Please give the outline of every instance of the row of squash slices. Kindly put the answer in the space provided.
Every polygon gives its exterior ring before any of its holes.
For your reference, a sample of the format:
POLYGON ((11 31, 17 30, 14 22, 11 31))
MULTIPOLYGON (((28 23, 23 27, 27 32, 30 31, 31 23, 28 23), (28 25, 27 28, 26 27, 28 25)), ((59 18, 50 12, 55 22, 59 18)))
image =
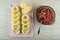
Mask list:
POLYGON ((24 34, 28 34, 30 31, 30 18, 28 14, 32 9, 32 6, 31 6, 24 2, 22 2, 19 6, 13 5, 12 4, 11 11, 12 22, 12 26, 11 29, 13 34, 20 34, 20 33, 24 34), (21 9, 22 9, 22 10, 21 11, 21 9))

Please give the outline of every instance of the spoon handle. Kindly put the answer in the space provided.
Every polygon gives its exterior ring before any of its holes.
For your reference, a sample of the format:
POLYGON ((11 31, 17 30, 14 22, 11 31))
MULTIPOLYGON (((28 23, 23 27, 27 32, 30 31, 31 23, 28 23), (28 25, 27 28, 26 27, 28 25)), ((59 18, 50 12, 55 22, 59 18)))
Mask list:
POLYGON ((38 30, 38 36, 40 32, 40 26, 38 30))

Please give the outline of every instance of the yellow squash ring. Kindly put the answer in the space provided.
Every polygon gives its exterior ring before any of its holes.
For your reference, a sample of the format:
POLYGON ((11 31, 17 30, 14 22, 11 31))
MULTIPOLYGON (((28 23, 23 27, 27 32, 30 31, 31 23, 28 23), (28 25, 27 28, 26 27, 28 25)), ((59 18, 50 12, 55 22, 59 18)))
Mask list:
POLYGON ((20 30, 12 30, 12 33, 15 34, 19 34, 20 32, 20 30))
POLYGON ((22 29, 22 33, 24 34, 28 34, 30 31, 30 29, 22 29))
POLYGON ((16 21, 20 21, 20 16, 13 18, 12 16, 12 20, 13 22, 16 21))
POLYGON ((20 25, 19 25, 14 26, 13 24, 12 29, 12 30, 16 30, 15 29, 19 30, 20 29, 20 25))
POLYGON ((30 21, 22 21, 22 24, 30 24, 30 21))
POLYGON ((13 13, 18 12, 21 10, 17 7, 19 6, 14 6, 16 5, 12 6, 11 12, 15 12, 13 13))
POLYGON ((19 20, 17 21, 12 21, 12 25, 20 25, 20 21, 19 20))
POLYGON ((22 17, 22 21, 29 21, 29 16, 27 15, 23 15, 22 17))
POLYGON ((12 17, 15 17, 20 16, 20 12, 16 12, 18 13, 11 13, 12 17))
POLYGON ((29 29, 30 27, 31 26, 27 24, 23 24, 22 27, 22 29, 29 29))

